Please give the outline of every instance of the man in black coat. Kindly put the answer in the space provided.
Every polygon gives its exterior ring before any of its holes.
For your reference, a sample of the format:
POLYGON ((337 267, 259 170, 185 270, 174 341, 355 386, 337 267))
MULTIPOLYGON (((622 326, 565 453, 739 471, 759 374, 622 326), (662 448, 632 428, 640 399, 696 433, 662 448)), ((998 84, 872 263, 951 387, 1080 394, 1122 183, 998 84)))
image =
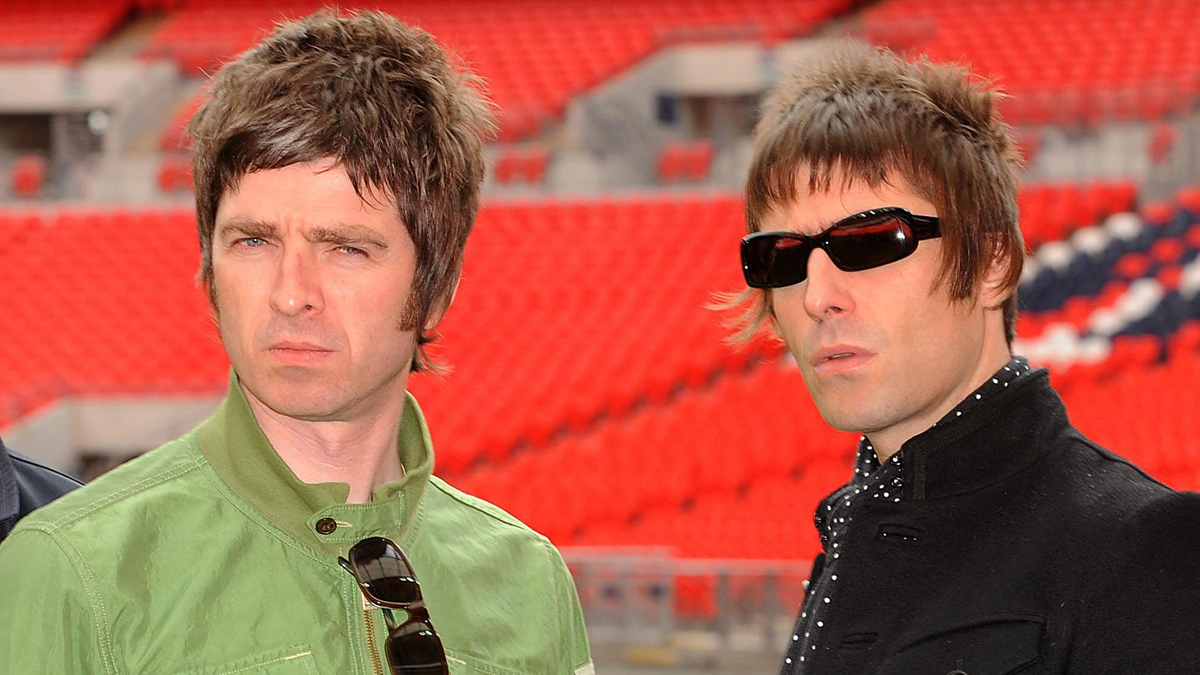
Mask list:
POLYGON ((1011 352, 1024 244, 1018 226, 1015 148, 1009 130, 995 113, 996 94, 960 68, 908 62, 873 47, 844 45, 827 58, 798 70, 774 92, 756 132, 755 153, 746 189, 748 234, 741 247, 748 290, 733 303, 746 306, 744 338, 768 321, 793 354, 824 420, 837 429, 863 433, 851 481, 820 502, 815 518, 824 552, 818 556, 782 668, 785 675, 1195 674, 1200 667, 1200 495, 1173 491, 1073 429, 1047 375, 1011 352))
POLYGON ((40 464, 25 456, 9 451, 0 439, 0 542, 4 539, 20 519, 35 509, 80 486, 80 481, 40 464))

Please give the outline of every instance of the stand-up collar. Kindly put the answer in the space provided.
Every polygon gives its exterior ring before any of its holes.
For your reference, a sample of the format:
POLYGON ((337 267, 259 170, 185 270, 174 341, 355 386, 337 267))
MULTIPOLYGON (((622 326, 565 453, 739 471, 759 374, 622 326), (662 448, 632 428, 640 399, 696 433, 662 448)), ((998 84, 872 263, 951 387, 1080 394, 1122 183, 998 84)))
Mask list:
POLYGON ((269 522, 308 546, 330 555, 343 554, 349 546, 366 537, 380 535, 401 543, 413 534, 417 525, 420 499, 431 476, 433 465, 432 445, 425 421, 414 397, 407 393, 398 435, 399 455, 405 474, 401 479, 378 486, 373 490, 372 501, 364 504, 346 504, 350 486, 345 483, 305 483, 300 480, 274 450, 255 419, 235 374, 231 374, 227 395, 216 413, 198 427, 196 436, 200 451, 230 489, 269 522))
POLYGON ((903 499, 928 499, 962 493, 992 484, 1023 469, 1038 460, 1052 445, 1037 442, 1044 435, 1063 430, 1068 424, 1065 408, 1061 399, 1049 384, 1049 373, 1044 369, 1038 369, 1012 382, 1010 386, 983 399, 976 408, 953 424, 937 425, 911 439, 902 446, 903 499))
POLYGON ((17 517, 20 511, 20 501, 18 487, 16 481, 15 470, 2 440, 0 440, 0 523, 6 522, 17 517))

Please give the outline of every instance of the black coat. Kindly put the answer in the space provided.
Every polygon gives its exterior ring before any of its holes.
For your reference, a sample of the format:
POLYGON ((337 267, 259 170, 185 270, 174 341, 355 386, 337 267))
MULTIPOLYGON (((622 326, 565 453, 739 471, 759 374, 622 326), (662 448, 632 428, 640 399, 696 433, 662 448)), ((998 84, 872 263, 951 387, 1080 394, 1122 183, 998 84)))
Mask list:
POLYGON ((35 509, 80 486, 79 481, 16 453, 10 453, 0 440, 0 541, 6 537, 19 519, 35 509))
MULTIPOLYGON (((967 417, 916 436, 903 446, 903 501, 863 500, 842 540, 838 587, 807 671, 821 675, 878 673, 887 675, 1200 674, 1200 494, 1171 491, 1125 460, 1093 444, 1069 424, 1062 401, 1049 385, 1047 372, 1039 370, 986 400, 967 417)), ((823 557, 813 566, 816 578, 823 557)))

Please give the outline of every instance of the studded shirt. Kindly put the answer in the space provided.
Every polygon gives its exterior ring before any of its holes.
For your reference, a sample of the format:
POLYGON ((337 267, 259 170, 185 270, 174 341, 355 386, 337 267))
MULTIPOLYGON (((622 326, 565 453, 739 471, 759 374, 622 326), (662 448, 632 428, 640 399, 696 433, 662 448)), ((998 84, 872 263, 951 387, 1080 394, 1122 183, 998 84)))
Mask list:
MULTIPOLYGON (((804 675, 810 655, 817 650, 818 637, 836 595, 841 544, 859 503, 866 498, 901 502, 903 451, 898 452, 881 465, 872 444, 864 435, 860 440, 855 462, 854 474, 850 481, 821 502, 815 515, 815 523, 825 555, 824 564, 814 567, 809 589, 789 643, 780 675, 804 675)), ((968 414, 992 393, 1002 390, 1019 377, 1030 372, 1030 366, 1024 357, 1016 356, 934 425, 945 425, 968 414)))

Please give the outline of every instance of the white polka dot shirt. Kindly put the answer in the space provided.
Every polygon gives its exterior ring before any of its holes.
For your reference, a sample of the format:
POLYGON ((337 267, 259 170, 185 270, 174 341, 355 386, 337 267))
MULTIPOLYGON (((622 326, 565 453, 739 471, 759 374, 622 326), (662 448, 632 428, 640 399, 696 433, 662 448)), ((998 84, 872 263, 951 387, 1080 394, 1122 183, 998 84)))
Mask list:
MULTIPOLYGON (((802 675, 809 672, 807 665, 818 648, 817 638, 830 612, 830 604, 836 597, 841 542, 845 540, 857 504, 866 499, 900 502, 903 484, 902 475, 903 451, 898 452, 881 465, 872 444, 864 435, 859 443, 852 480, 820 503, 815 516, 815 522, 825 554, 824 564, 814 568, 808 591, 786 653, 781 675, 802 675)), ((968 414, 992 393, 1002 390, 1015 380, 1031 370, 1025 357, 1016 356, 938 422, 935 426, 947 424, 968 414)))

